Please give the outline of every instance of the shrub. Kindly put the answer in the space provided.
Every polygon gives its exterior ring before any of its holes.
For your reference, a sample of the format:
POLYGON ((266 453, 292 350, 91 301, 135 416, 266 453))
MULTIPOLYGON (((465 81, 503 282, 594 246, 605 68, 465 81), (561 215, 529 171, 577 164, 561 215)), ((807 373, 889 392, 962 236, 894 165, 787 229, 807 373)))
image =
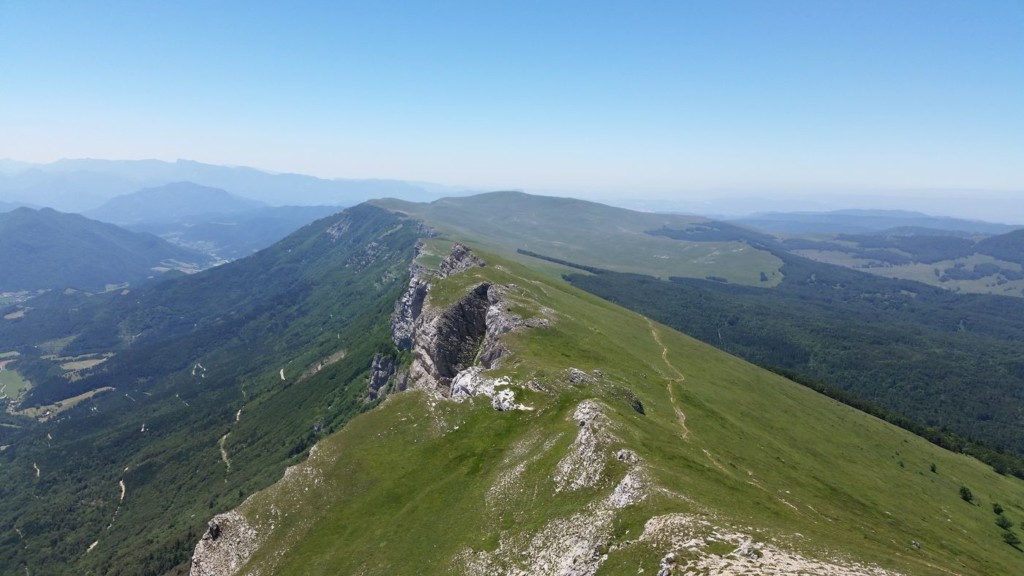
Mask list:
POLYGON ((1002 514, 1004 510, 1000 504, 994 501, 993 506, 993 512, 998 515, 1002 514))
POLYGON ((1015 547, 1019 545, 1021 541, 1018 536, 1014 533, 1009 531, 1003 532, 1003 540, 1008 544, 1015 547))
POLYGON ((970 489, 965 486, 961 486, 959 490, 960 497, 967 502, 973 502, 973 495, 970 489))
POLYGON ((1014 523, 1005 516, 999 515, 996 520, 996 524, 1001 528, 1005 530, 1009 530, 1013 527, 1014 523))

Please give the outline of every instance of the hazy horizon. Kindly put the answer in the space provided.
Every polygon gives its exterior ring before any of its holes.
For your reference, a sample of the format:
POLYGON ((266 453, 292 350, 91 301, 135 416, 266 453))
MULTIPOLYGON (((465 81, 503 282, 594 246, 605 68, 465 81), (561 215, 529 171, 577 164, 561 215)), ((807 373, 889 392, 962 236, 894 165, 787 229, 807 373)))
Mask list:
MULTIPOLYGON (((845 210, 897 210, 917 212, 931 216, 958 218, 1024 226, 1024 206, 1018 206, 1022 192, 1013 190, 835 190, 823 191, 789 190, 684 190, 658 194, 625 195, 612 190, 591 191, 546 189, 529 190, 507 187, 501 189, 521 191, 532 194, 578 198, 641 211, 682 213, 721 218, 736 218, 774 212, 829 212, 845 210)), ((436 196, 473 194, 500 190, 448 182, 409 182, 434 192, 436 196)), ((85 161, 118 162, 123 159, 62 158, 50 163, 36 163, 10 158, 0 158, 0 177, 18 173, 11 163, 34 167, 63 162, 85 161)), ((242 168, 273 174, 288 174, 312 176, 293 172, 278 173, 255 166, 226 166, 230 168, 242 168)), ((186 159, 162 160, 152 158, 145 160, 172 163, 198 161, 186 159)), ((394 179, 383 176, 366 180, 385 181, 394 179)), ((0 202, 13 200, 4 196, 0 188, 0 202)), ((235 190, 234 194, 245 197, 244 191, 235 190)), ((340 176, 335 180, 347 180, 340 176)))
POLYGON ((769 192, 817 205, 843 207, 852 191, 884 200, 897 190, 925 196, 922 207, 974 217, 1024 219, 1012 205, 1014 195, 1024 196, 1024 77, 1018 36, 1024 25, 1024 3, 1004 1, 973 3, 915 0, 889 4, 793 1, 656 2, 633 5, 588 2, 491 4, 480 3, 356 5, 322 2, 287 5, 186 1, 171 5, 110 2, 60 2, 0 3, 0 46, 5 86, 0 95, 0 155, 43 164, 62 158, 160 159, 191 158, 201 162, 331 178, 386 179, 447 184, 476 190, 517 189, 609 201, 641 199, 721 210, 769 192), (1011 198, 988 215, 979 211, 976 189, 1011 198), (948 190, 965 191, 959 202, 949 196, 948 190))

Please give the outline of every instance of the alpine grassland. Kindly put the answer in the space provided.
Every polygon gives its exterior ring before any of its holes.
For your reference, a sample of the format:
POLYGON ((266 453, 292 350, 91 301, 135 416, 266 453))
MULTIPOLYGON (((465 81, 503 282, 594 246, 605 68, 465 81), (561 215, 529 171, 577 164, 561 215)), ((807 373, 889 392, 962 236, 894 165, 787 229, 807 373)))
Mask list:
MULTIPOLYGON (((517 255, 518 250, 532 251, 569 262, 661 277, 680 276, 700 278, 719 276, 737 284, 771 286, 780 280, 777 272, 782 262, 771 253, 732 239, 686 242, 650 235, 647 231, 668 226, 683 228, 701 225, 710 221, 702 217, 636 212, 575 199, 535 196, 514 192, 496 192, 463 198, 445 198, 426 204, 389 200, 374 201, 379 205, 405 213, 443 228, 451 239, 470 242, 479 247, 515 260, 525 261, 527 257, 517 255)), ((572 269, 549 264, 538 265, 558 275, 572 269)))
POLYGON ((236 573, 258 569, 265 574, 431 574, 556 573, 560 562, 574 562, 578 573, 616 574, 657 573, 660 565, 674 567, 676 573, 994 574, 1018 572, 1024 562, 1021 550, 1007 544, 992 515, 994 501, 1011 517, 1024 517, 1024 481, 998 474, 980 461, 941 449, 912 434, 513 261, 478 251, 488 264, 434 282, 426 307, 443 307, 482 282, 507 288, 506 304, 521 316, 547 319, 548 323, 516 330, 503 336, 509 351, 498 367, 482 372, 529 410, 498 411, 481 395, 457 403, 438 390, 397 392, 318 444, 308 460, 289 470, 277 484, 251 497, 237 511, 236 523, 249 527, 251 553, 236 573), (960 499, 960 486, 969 486, 975 498, 971 504, 960 499))

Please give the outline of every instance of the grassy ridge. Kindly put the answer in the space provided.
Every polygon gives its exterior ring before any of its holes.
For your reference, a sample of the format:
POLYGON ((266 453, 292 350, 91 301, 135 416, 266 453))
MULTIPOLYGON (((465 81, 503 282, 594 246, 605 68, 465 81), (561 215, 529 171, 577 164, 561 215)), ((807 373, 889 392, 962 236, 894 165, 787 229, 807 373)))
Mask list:
MULTIPOLYGON (((647 234, 647 230, 669 226, 684 229, 707 222, 706 218, 637 212, 574 199, 536 196, 512 192, 496 192, 463 198, 446 198, 427 204, 419 204, 388 200, 375 203, 425 220, 432 225, 444 228, 452 239, 469 241, 508 258, 527 261, 515 253, 519 249, 546 254, 557 259, 616 270, 664 277, 679 276, 702 278, 711 275, 722 277, 739 284, 769 286, 778 281, 777 271, 781 263, 775 256, 741 241, 720 239, 712 241, 682 242, 647 234), (762 282, 761 272, 768 278, 762 282)), ((565 266, 545 266, 547 271, 556 275, 566 271, 565 266)))
POLYGON ((626 469, 612 458, 606 479, 593 488, 557 493, 550 478, 579 428, 569 417, 582 398, 598 399, 617 436, 609 450, 628 446, 645 462, 654 484, 667 488, 616 515, 610 544, 616 545, 599 574, 654 572, 667 549, 636 541, 648 518, 669 513, 693 514, 723 529, 743 529, 757 539, 814 557, 867 562, 912 574, 957 573, 1015 573, 1022 565, 1024 554, 1003 542, 990 505, 998 500, 1011 518, 1024 518, 1024 482, 997 474, 976 460, 939 449, 915 436, 600 299, 491 255, 490 266, 448 278, 442 292, 464 289, 484 280, 511 286, 516 305, 553 318, 551 327, 514 333, 506 339, 513 351, 499 373, 522 385, 529 380, 546 393, 517 389, 522 401, 537 408, 534 412, 497 413, 485 402, 453 404, 419 392, 399 394, 321 443, 315 456, 291 475, 308 481, 282 482, 254 497, 239 511, 264 530, 274 525, 272 537, 250 562, 280 574, 451 574, 464 570, 467 554, 492 552, 518 537, 527 541, 553 519, 569 517, 608 496, 626 469), (569 367, 604 373, 590 383, 571 384, 565 376, 569 367), (499 479, 522 466, 511 490, 493 492, 499 479), (630 391, 644 404, 646 415, 639 415, 621 392, 630 391), (975 503, 964 502, 957 493, 963 484, 974 490, 975 503), (685 433, 672 406, 685 412, 685 433))

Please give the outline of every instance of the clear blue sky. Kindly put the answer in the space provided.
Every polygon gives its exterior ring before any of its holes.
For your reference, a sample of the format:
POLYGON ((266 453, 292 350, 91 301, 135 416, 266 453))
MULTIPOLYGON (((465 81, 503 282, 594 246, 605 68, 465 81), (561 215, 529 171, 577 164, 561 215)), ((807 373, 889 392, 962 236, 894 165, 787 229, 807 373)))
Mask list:
POLYGON ((840 190, 928 188, 981 188, 1024 191, 1024 0, 874 0, 602 2, 512 1, 337 2, 0 0, 0 157, 43 163, 64 157, 190 159, 333 177, 399 178, 494 188, 623 194, 628 191, 654 195, 708 189, 840 190))

